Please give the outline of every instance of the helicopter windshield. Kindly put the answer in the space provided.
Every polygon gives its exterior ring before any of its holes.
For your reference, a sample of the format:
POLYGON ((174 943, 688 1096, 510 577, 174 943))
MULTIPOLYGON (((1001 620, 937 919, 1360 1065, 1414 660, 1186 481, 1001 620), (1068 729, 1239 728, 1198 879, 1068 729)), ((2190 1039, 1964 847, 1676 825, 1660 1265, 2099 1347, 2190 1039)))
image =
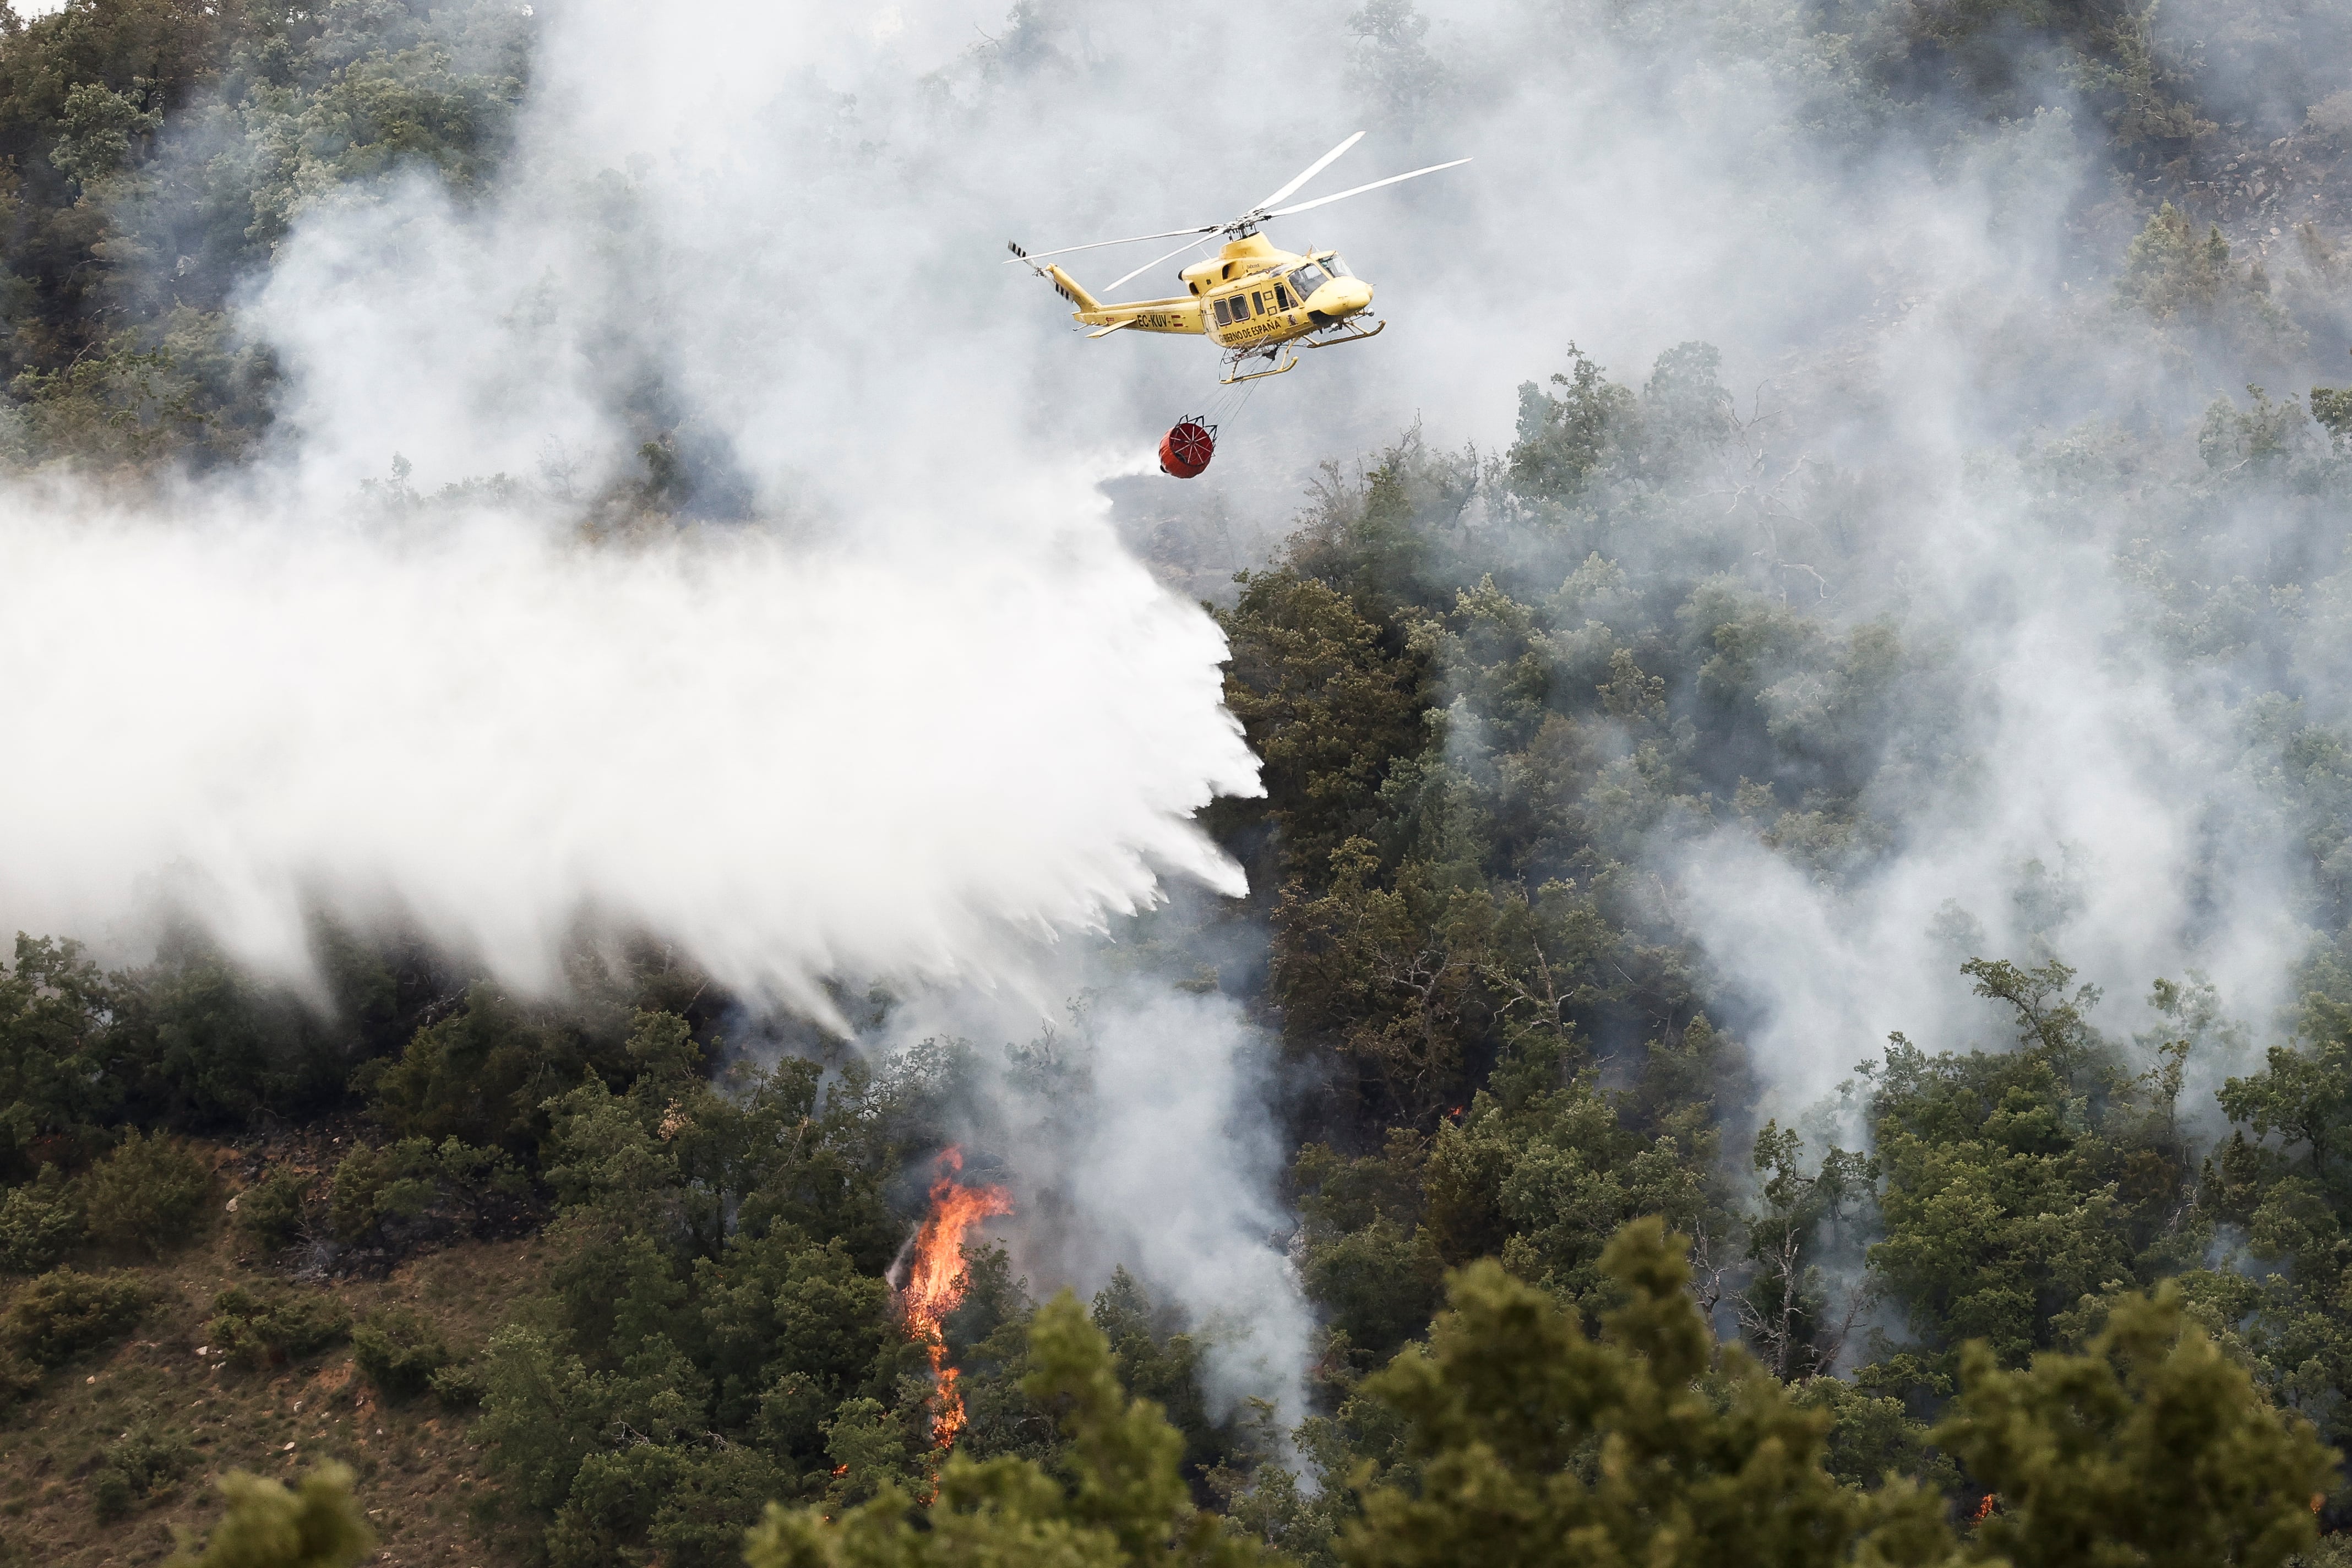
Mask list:
POLYGON ((1335 253, 1307 260, 1289 275, 1292 288, 1303 302, 1325 283, 1333 279, 1352 277, 1342 260, 1335 253))

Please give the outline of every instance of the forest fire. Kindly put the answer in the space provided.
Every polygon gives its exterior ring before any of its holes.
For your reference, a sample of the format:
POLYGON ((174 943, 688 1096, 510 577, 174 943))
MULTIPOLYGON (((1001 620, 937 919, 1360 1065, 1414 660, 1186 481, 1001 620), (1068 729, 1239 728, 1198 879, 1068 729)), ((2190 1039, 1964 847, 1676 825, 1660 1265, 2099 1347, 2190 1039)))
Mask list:
POLYGON ((957 1386, 957 1369, 946 1363, 943 1321, 963 1300, 967 1281, 961 1249, 967 1230, 982 1218, 1013 1213, 1010 1194, 994 1185, 965 1186, 957 1180, 963 1164, 960 1148, 951 1145, 938 1155, 929 1212, 915 1238, 901 1302, 909 1333, 925 1347, 939 1392, 933 1430, 936 1447, 949 1448, 964 1425, 964 1409, 957 1386))

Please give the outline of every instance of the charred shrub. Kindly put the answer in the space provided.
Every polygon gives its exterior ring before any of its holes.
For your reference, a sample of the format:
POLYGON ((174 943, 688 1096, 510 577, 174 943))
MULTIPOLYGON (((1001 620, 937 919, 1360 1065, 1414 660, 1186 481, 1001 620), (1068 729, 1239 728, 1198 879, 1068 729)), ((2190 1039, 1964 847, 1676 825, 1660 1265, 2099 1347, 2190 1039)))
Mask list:
POLYGON ((146 1137, 134 1128, 113 1152, 92 1167, 83 1179, 87 1221, 91 1237, 103 1243, 141 1247, 155 1257, 192 1237, 212 1189, 211 1165, 184 1141, 163 1136, 146 1137))
POLYGON ((0 1323, 0 1344, 36 1366, 51 1369, 127 1332, 154 1302, 149 1288, 127 1273, 87 1274, 63 1267, 31 1279, 20 1289, 0 1323))
POLYGON ((348 1309, 331 1293, 313 1289, 268 1289, 257 1291, 236 1286, 216 1295, 205 1331, 212 1342, 234 1358, 248 1365, 278 1365, 338 1343, 351 1333, 352 1319, 348 1309))
POLYGON ((398 1401, 413 1397, 434 1386, 436 1375, 453 1362, 451 1352, 437 1325, 429 1318, 408 1308, 390 1307, 372 1311, 352 1333, 353 1357, 360 1369, 387 1399, 398 1401))

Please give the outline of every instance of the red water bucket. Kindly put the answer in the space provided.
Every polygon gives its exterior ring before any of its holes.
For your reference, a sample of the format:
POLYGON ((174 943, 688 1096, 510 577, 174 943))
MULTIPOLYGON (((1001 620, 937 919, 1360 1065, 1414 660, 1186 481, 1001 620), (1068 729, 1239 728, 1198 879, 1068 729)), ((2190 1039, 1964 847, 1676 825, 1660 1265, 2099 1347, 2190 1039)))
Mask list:
POLYGON ((1209 465, 1214 451, 1213 430, 1195 418, 1187 418, 1173 426, 1163 437, 1159 448, 1160 465, 1162 472, 1180 479, 1197 477, 1209 465))

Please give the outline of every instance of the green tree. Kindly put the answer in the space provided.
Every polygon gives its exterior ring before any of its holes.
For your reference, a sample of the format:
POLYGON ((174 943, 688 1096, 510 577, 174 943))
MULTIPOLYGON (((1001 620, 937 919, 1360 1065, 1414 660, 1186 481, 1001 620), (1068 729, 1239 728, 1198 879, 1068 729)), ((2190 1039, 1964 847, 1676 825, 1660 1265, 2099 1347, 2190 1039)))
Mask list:
POLYGON ((2218 306, 2238 283, 2231 269, 2231 248, 2217 226, 2209 225, 2206 235, 2197 236, 2192 220, 2168 202, 2163 203, 2130 245, 2117 286, 2118 299, 2160 318, 2182 311, 2208 311, 2218 306))
POLYGON ((2105 1300, 2192 1262, 2202 1245, 2198 1232, 2180 1224, 2193 1164, 2173 1113, 2173 1090, 2163 1066, 2135 1073, 2121 1049, 2087 1022, 2098 996, 2054 959, 2030 970, 2004 961, 1970 960, 1979 994, 2006 1005, 2016 1025, 2017 1049, 1931 1057, 1896 1034, 1880 1062, 1863 1068, 1884 1187, 1878 1201, 1885 1235, 1868 1249, 1869 1263, 1903 1307, 1924 1347, 1863 1376, 1882 1381, 1925 1370, 1927 1387, 1948 1386, 1961 1342, 1982 1339, 2004 1365, 2021 1365, 2034 1351, 2079 1345, 2095 1326, 2105 1300))
POLYGON ((2340 1308, 2352 1260, 2346 1219, 2352 1211, 2352 1104, 2343 1079, 2352 1069, 2352 1014, 2321 994, 2306 1000, 2299 1039, 2269 1049, 2262 1070, 2225 1080, 2217 1099, 2237 1127, 2204 1160, 2198 1199, 2215 1219, 2240 1228, 2244 1251, 2263 1268, 2223 1267, 2189 1271, 2179 1279, 2187 1307, 2249 1363, 2270 1396, 2314 1422, 2331 1440, 2343 1441, 2352 1412, 2352 1326, 2340 1308))
POLYGON ((84 1239, 87 1226, 78 1184, 68 1182, 55 1164, 44 1163, 35 1179, 0 1194, 0 1268, 21 1273, 35 1273, 52 1266, 84 1239))
POLYGON ((351 1568, 373 1549, 375 1539, 352 1493, 352 1473, 345 1466, 324 1463, 290 1489, 277 1480, 236 1471, 223 1477, 219 1487, 228 1501, 226 1512, 200 1552, 184 1548, 171 1560, 171 1568, 351 1568))
POLYGON ((0 1345, 36 1366, 51 1369, 124 1334, 145 1315, 157 1298, 152 1288, 129 1272, 93 1275, 59 1268, 28 1280, 16 1291, 0 1321, 0 1345))
MULTIPOLYGON (((1702 1087, 1686 1085, 1646 1135, 1626 1113, 1631 1097, 1613 1101, 1560 1043, 1529 1038, 1502 1058, 1463 1115, 1439 1129, 1429 1154, 1427 1227, 1439 1258, 1455 1268, 1491 1256, 1517 1277, 1542 1286, 1591 1318, 1615 1293, 1601 1258, 1607 1237, 1643 1214, 1719 1236, 1729 1228, 1714 1168, 1718 1146, 1702 1087)), ((1699 1017, 1687 1026, 1684 1044, 1704 1063, 1713 1030, 1699 1017)))
POLYGON ((1398 1485, 1361 1477, 1363 1517, 1343 1533, 1342 1559, 1364 1568, 1481 1563, 1499 1565, 1578 1563, 1732 1568, 1741 1564, 1936 1563, 1951 1550, 1938 1500, 1902 1484, 1868 1494, 1839 1484, 1821 1467, 1829 1418, 1797 1406, 1780 1384, 1734 1346, 1717 1350, 1688 1293, 1687 1241, 1652 1218, 1629 1226, 1609 1244, 1601 1266, 1624 1300, 1603 1316, 1601 1338, 1588 1340, 1575 1314, 1489 1260, 1455 1274, 1426 1350, 1412 1348, 1366 1384, 1366 1393, 1401 1414, 1413 1476, 1398 1485))
POLYGON ((2028 1369, 2004 1370, 1986 1345, 1970 1345, 1961 1357, 1963 1392, 1931 1436, 1998 1499, 1977 1532, 1976 1555, 2025 1568, 2276 1568, 2315 1542, 2318 1500, 2336 1484, 2336 1454, 2322 1446, 2305 1422, 2273 1410, 2239 1367, 2183 1312, 2178 1293, 2168 1287, 2151 1299, 2135 1296, 2118 1301, 2084 1355, 2038 1355, 2028 1369))
POLYGON ((577 1083, 589 1058, 580 1031, 526 1009, 487 983, 471 986, 462 1008, 417 1032, 397 1058, 368 1063, 355 1079, 379 1121, 403 1137, 503 1148, 516 1154, 530 1153, 544 1129, 543 1103, 577 1083))
POLYGON ((2279 1045, 2269 1048, 2263 1071, 2228 1079, 2218 1092, 2219 1102, 2232 1122, 2242 1123, 2257 1143, 2277 1133, 2280 1152, 2302 1173, 2336 1193, 2352 1195, 2352 1012, 2315 999, 2310 1036, 2303 1045, 2279 1045))
POLYGON ((1836 1365, 1855 1321, 1872 1299, 1866 1283, 1851 1287, 1835 1301, 1818 1258, 1843 1250, 1849 1264, 1860 1265, 1859 1249, 1845 1246, 1874 1205, 1878 1166, 1874 1157, 1829 1147, 1813 1171, 1805 1168, 1801 1136, 1769 1119, 1755 1138, 1750 1162, 1760 1178, 1759 1205, 1745 1220, 1749 1282, 1736 1299, 1742 1329, 1764 1364, 1780 1380, 1809 1379, 1836 1365))
POLYGON ((1292 1171, 1303 1235, 1302 1282, 1323 1312, 1336 1348, 1353 1358, 1383 1361, 1406 1341, 1423 1332, 1439 1300, 1444 1268, 1434 1238, 1423 1223, 1428 1141, 1408 1129, 1396 1129, 1381 1153, 1346 1159, 1326 1145, 1311 1143, 1300 1152, 1292 1171))
POLYGON ((1462 1072, 1469 1054, 1498 1022, 1498 1006, 1482 980, 1496 921, 1496 905, 1483 887, 1449 886, 1441 870, 1410 860, 1398 871, 1393 888, 1381 887, 1378 849, 1370 840, 1352 837, 1331 854, 1328 888, 1311 898, 1298 882, 1286 889, 1276 912, 1273 987, 1291 1038, 1324 1044, 1357 1067, 1382 1109, 1411 1121, 1424 1121, 1460 1094, 1462 1072))
POLYGON ((211 1163, 184 1141, 163 1136, 147 1137, 133 1128, 111 1154, 93 1166, 83 1180, 81 1194, 89 1229, 96 1239, 121 1246, 135 1246, 155 1255, 193 1239, 214 1187, 211 1163))
POLYGON ((370 1312, 351 1332, 354 1363, 388 1401, 401 1401, 420 1394, 432 1385, 435 1375, 453 1361, 451 1351, 436 1321, 423 1313, 396 1305, 381 1307, 370 1312))
POLYGON ((1630 389, 1607 380, 1601 368, 1571 343, 1568 350, 1571 371, 1549 378, 1559 392, 1548 393, 1532 382, 1520 386, 1517 437, 1507 457, 1513 485, 1524 495, 1552 500, 1571 500, 1621 446, 1638 444, 1639 405, 1630 389))
POLYGON ((42 1161, 32 1152, 38 1140, 58 1140, 69 1144, 94 1140, 96 1127, 121 1098, 121 1084, 107 1071, 114 994, 107 976, 72 943, 19 934, 15 939, 13 963, 0 973, 0 1174, 12 1179, 35 1173, 42 1161))
POLYGON ((1342 840, 1369 824, 1374 795, 1394 760, 1417 753, 1424 744, 1422 660, 1351 603, 1344 591, 1292 569, 1243 575, 1240 601, 1219 617, 1232 647, 1225 684, 1225 700, 1262 760, 1268 813, 1281 832, 1284 864, 1316 880, 1342 840))
POLYGON ((347 1243, 394 1241, 395 1233, 438 1226, 482 1236, 495 1229, 497 1220, 529 1212, 532 1190, 516 1163, 501 1150, 468 1145, 451 1136, 437 1144, 422 1137, 404 1139, 389 1145, 358 1148, 337 1164, 326 1212, 335 1236, 347 1243))
POLYGON ((1057 1411, 1067 1448, 1058 1476, 1028 1459, 1008 1456, 982 1461, 952 1455, 940 1471, 936 1497, 919 1508, 898 1488, 886 1484, 872 1500, 832 1518, 816 1507, 795 1511, 772 1504, 744 1556, 751 1568, 913 1568, 931 1564, 1053 1564, 1076 1568, 1191 1564, 1232 1568, 1269 1560, 1265 1549, 1193 1505, 1178 1465, 1185 1440, 1151 1401, 1126 1397, 1117 1379, 1108 1343, 1066 1291, 1037 1311, 1024 1392, 1057 1411))

